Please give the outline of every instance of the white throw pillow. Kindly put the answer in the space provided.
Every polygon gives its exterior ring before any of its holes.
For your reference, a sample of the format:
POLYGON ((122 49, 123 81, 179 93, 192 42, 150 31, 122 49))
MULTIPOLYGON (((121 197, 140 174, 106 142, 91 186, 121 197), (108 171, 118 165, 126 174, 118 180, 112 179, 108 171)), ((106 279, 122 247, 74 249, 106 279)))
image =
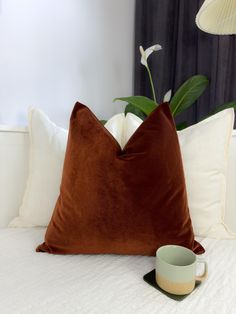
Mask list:
POLYGON ((234 109, 226 109, 188 128, 178 132, 183 161, 187 190, 190 213, 192 220, 195 235, 219 238, 232 238, 234 235, 225 224, 226 190, 226 180, 230 142, 232 137, 232 133, 234 120, 234 109))
POLYGON ((30 144, 29 167, 29 174, 24 195, 22 204, 19 210, 19 217, 16 217, 8 226, 15 227, 46 226, 49 222, 59 193, 60 184, 68 133, 67 130, 61 128, 52 123, 45 114, 36 108, 32 108, 29 112, 29 126, 30 144))
POLYGON ((123 149, 123 144, 124 140, 123 138, 124 134, 123 130, 124 126, 125 117, 124 113, 119 113, 121 114, 117 114, 112 117, 105 123, 104 127, 109 131, 119 144, 123 149))
POLYGON ((229 158, 227 174, 227 185, 226 190, 227 188, 226 199, 226 210, 225 221, 232 231, 236 233, 236 195, 235 191, 236 185, 236 130, 234 130, 233 133, 231 142, 230 147, 229 158))
POLYGON ((130 138, 143 121, 140 118, 135 115, 131 113, 127 113, 126 117, 124 113, 120 113, 115 115, 106 122, 104 126, 113 136, 119 144, 122 150, 130 138))

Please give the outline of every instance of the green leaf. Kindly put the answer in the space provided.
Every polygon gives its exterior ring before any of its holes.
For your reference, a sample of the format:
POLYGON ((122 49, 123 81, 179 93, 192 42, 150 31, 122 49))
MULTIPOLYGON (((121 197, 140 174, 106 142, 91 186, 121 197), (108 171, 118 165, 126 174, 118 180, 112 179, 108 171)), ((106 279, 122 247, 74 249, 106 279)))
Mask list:
POLYGON ((125 108, 125 116, 128 112, 132 113, 137 116, 143 120, 145 120, 146 116, 147 118, 146 114, 145 114, 139 109, 131 104, 128 104, 125 108))
POLYGON ((195 102, 202 94, 205 90, 209 83, 209 81, 206 76, 200 75, 195 75, 189 79, 182 85, 179 88, 175 94, 172 98, 170 104, 170 106, 173 116, 175 116, 182 112, 195 103, 195 102))
POLYGON ((188 125, 187 121, 183 121, 185 122, 182 122, 176 125, 176 129, 179 131, 184 129, 188 127, 188 125))
POLYGON ((153 100, 148 98, 149 97, 141 96, 131 96, 129 97, 115 98, 114 101, 118 100, 127 102, 128 103, 141 110, 144 114, 149 115, 157 106, 157 105, 153 100))
POLYGON ((216 107, 211 113, 211 115, 221 111, 229 108, 233 108, 236 109, 236 101, 231 101, 233 102, 229 102, 222 105, 216 107))
POLYGON ((106 120, 100 120, 100 121, 104 126, 107 121, 108 120, 106 120))

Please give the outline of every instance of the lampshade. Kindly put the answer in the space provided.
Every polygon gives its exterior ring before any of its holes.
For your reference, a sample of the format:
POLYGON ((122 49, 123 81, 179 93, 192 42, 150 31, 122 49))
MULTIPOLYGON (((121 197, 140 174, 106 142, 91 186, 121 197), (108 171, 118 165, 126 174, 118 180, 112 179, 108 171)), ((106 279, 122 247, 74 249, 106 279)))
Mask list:
POLYGON ((236 0, 205 0, 196 17, 196 23, 199 28, 207 33, 223 35, 236 34, 236 0))

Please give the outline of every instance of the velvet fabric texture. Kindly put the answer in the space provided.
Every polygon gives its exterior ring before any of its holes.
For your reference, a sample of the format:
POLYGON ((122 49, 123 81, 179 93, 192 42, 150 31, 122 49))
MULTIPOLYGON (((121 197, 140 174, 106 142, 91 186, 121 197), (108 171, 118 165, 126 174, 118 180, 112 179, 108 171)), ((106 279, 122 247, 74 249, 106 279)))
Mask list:
POLYGON ((123 149, 90 110, 84 105, 77 103, 74 108, 71 116, 69 134, 59 199, 56 204, 52 218, 46 232, 44 243, 38 246, 37 251, 60 254, 93 253, 104 253, 146 255, 155 255, 157 249, 162 245, 173 244, 185 246, 198 254, 204 252, 203 247, 195 241, 188 206, 183 168, 179 144, 174 122, 168 104, 162 104, 146 119, 131 137, 123 149))

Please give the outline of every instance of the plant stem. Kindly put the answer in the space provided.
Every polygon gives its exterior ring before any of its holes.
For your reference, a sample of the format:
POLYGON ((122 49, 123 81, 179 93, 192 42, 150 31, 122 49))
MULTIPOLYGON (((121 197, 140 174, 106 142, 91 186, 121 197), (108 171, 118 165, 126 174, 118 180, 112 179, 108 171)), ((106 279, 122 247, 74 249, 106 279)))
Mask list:
POLYGON ((152 91, 153 99, 155 102, 157 104, 155 91, 153 82, 151 72, 148 65, 146 66, 148 73, 150 82, 152 91))

